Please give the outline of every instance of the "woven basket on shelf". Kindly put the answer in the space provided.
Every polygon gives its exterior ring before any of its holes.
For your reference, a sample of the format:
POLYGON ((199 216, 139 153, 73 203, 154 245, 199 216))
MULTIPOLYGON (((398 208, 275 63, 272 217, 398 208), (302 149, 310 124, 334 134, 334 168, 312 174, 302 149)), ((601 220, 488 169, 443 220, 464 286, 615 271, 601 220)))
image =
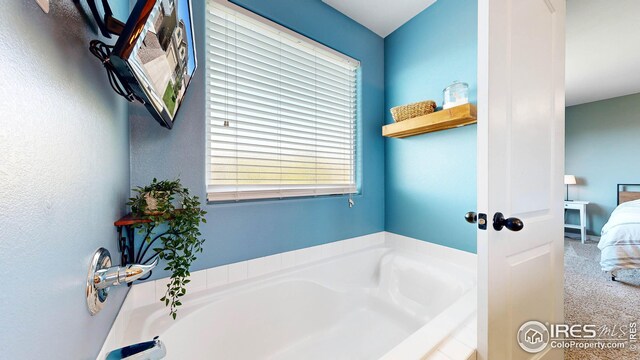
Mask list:
POLYGON ((435 101, 429 100, 423 101, 391 108, 390 111, 395 122, 399 122, 408 119, 429 114, 434 112, 436 107, 435 101))

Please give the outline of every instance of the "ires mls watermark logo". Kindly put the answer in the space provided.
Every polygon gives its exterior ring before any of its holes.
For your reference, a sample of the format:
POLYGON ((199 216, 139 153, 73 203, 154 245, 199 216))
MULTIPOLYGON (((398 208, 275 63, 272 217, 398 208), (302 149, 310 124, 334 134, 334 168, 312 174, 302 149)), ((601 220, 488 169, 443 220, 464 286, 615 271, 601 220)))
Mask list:
POLYGON ((564 324, 556 324, 542 323, 538 321, 529 321, 522 324, 517 333, 517 341, 520 347, 525 351, 533 354, 538 353, 546 349, 547 347, 565 349, 571 348, 588 349, 627 349, 636 352, 638 339, 636 322, 631 322, 626 324, 613 326, 605 325, 598 326, 593 324, 576 324, 572 325, 564 324))
POLYGON ((550 335, 548 330, 545 325, 537 321, 528 321, 521 326, 518 332, 517 340, 521 348, 528 353, 538 353, 545 349, 549 343, 550 339, 550 335))

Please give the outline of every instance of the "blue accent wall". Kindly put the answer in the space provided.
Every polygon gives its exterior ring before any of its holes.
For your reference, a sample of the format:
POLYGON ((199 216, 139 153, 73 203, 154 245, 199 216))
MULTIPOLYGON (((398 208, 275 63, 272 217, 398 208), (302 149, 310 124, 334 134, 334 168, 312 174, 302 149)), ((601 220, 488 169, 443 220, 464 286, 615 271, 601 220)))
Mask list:
MULTIPOLYGON (((576 175, 578 184, 569 186, 569 198, 573 200, 584 200, 592 202, 587 206, 588 233, 600 236, 601 229, 616 205, 616 183, 640 183, 640 169, 638 155, 640 148, 640 93, 570 107, 566 107, 566 132, 565 173, 576 175)), ((568 220, 576 223, 576 217, 573 213, 568 220)))
MULTIPOLYGON (((281 0, 277 1, 243 0, 236 3, 246 8, 361 61, 361 87, 359 113, 359 135, 362 140, 360 148, 362 174, 361 195, 355 196, 356 207, 348 208, 346 197, 342 196, 206 205, 207 221, 201 228, 205 242, 204 250, 191 270, 196 270, 302 248, 377 232, 384 230, 384 141, 381 135, 384 107, 384 40, 319 0, 281 0)), ((160 179, 180 177, 184 184, 202 199, 206 199, 205 182, 205 66, 205 2, 193 1, 199 65, 172 131, 159 127, 142 106, 130 106, 131 162, 131 186, 147 184, 155 177, 160 179)), ((162 271, 154 271, 154 278, 166 276, 162 271)))
MULTIPOLYGON (((387 231, 471 252, 476 252, 476 228, 464 221, 464 213, 476 210, 476 125, 415 136, 403 139, 386 139, 385 192, 385 227, 387 231)), ((476 1, 454 0, 440 0, 419 14, 390 35, 385 40, 385 123, 393 122, 388 110, 395 106, 432 98, 440 107, 442 103, 442 90, 454 80, 464 81, 470 85, 470 101, 476 103, 477 81, 477 6, 476 1)))
MULTIPOLYGON (((95 359, 127 292, 127 287, 113 288, 102 312, 92 317, 87 308, 85 294, 88 267, 94 251, 101 246, 109 249, 116 262, 119 257, 113 221, 126 213, 125 203, 129 193, 129 147, 127 102, 111 90, 103 65, 88 50, 89 41, 100 37, 72 1, 51 1, 49 14, 45 14, 33 0, 4 2, 0 14, 0 93, 0 195, 0 276, 2 283, 0 294, 0 359, 95 359)), ((127 14, 126 3, 112 1, 115 14, 121 19, 127 14)))

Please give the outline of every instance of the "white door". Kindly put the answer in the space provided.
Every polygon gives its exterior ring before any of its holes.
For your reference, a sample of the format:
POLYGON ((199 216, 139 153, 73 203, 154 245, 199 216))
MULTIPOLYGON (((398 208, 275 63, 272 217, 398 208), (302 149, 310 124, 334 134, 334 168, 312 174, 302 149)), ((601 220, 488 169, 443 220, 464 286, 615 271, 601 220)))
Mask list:
POLYGON ((564 44, 565 0, 479 0, 478 85, 478 212, 488 216, 487 230, 478 230, 478 273, 479 289, 478 312, 478 358, 485 360, 528 359, 562 359, 563 353, 550 347, 538 348, 547 338, 542 329, 539 337, 534 330, 530 334, 529 352, 524 351, 518 341, 518 331, 525 322, 558 323, 563 322, 563 192, 564 146, 564 44), (491 220, 497 211, 503 213, 505 218, 516 217, 524 223, 522 231, 494 230, 491 220))

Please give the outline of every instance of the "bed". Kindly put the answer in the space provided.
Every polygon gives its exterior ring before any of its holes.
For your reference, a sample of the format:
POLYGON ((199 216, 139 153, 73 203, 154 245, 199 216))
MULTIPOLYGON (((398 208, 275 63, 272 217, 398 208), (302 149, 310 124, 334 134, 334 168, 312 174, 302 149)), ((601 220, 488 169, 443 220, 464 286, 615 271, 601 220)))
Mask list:
POLYGON ((609 219, 602 229, 601 238, 597 246, 601 251, 601 259, 600 263, 603 271, 610 272, 612 281, 615 281, 618 271, 624 269, 635 269, 640 268, 640 184, 617 184, 617 206, 611 214, 609 219), (635 192, 630 189, 637 189, 635 192))

